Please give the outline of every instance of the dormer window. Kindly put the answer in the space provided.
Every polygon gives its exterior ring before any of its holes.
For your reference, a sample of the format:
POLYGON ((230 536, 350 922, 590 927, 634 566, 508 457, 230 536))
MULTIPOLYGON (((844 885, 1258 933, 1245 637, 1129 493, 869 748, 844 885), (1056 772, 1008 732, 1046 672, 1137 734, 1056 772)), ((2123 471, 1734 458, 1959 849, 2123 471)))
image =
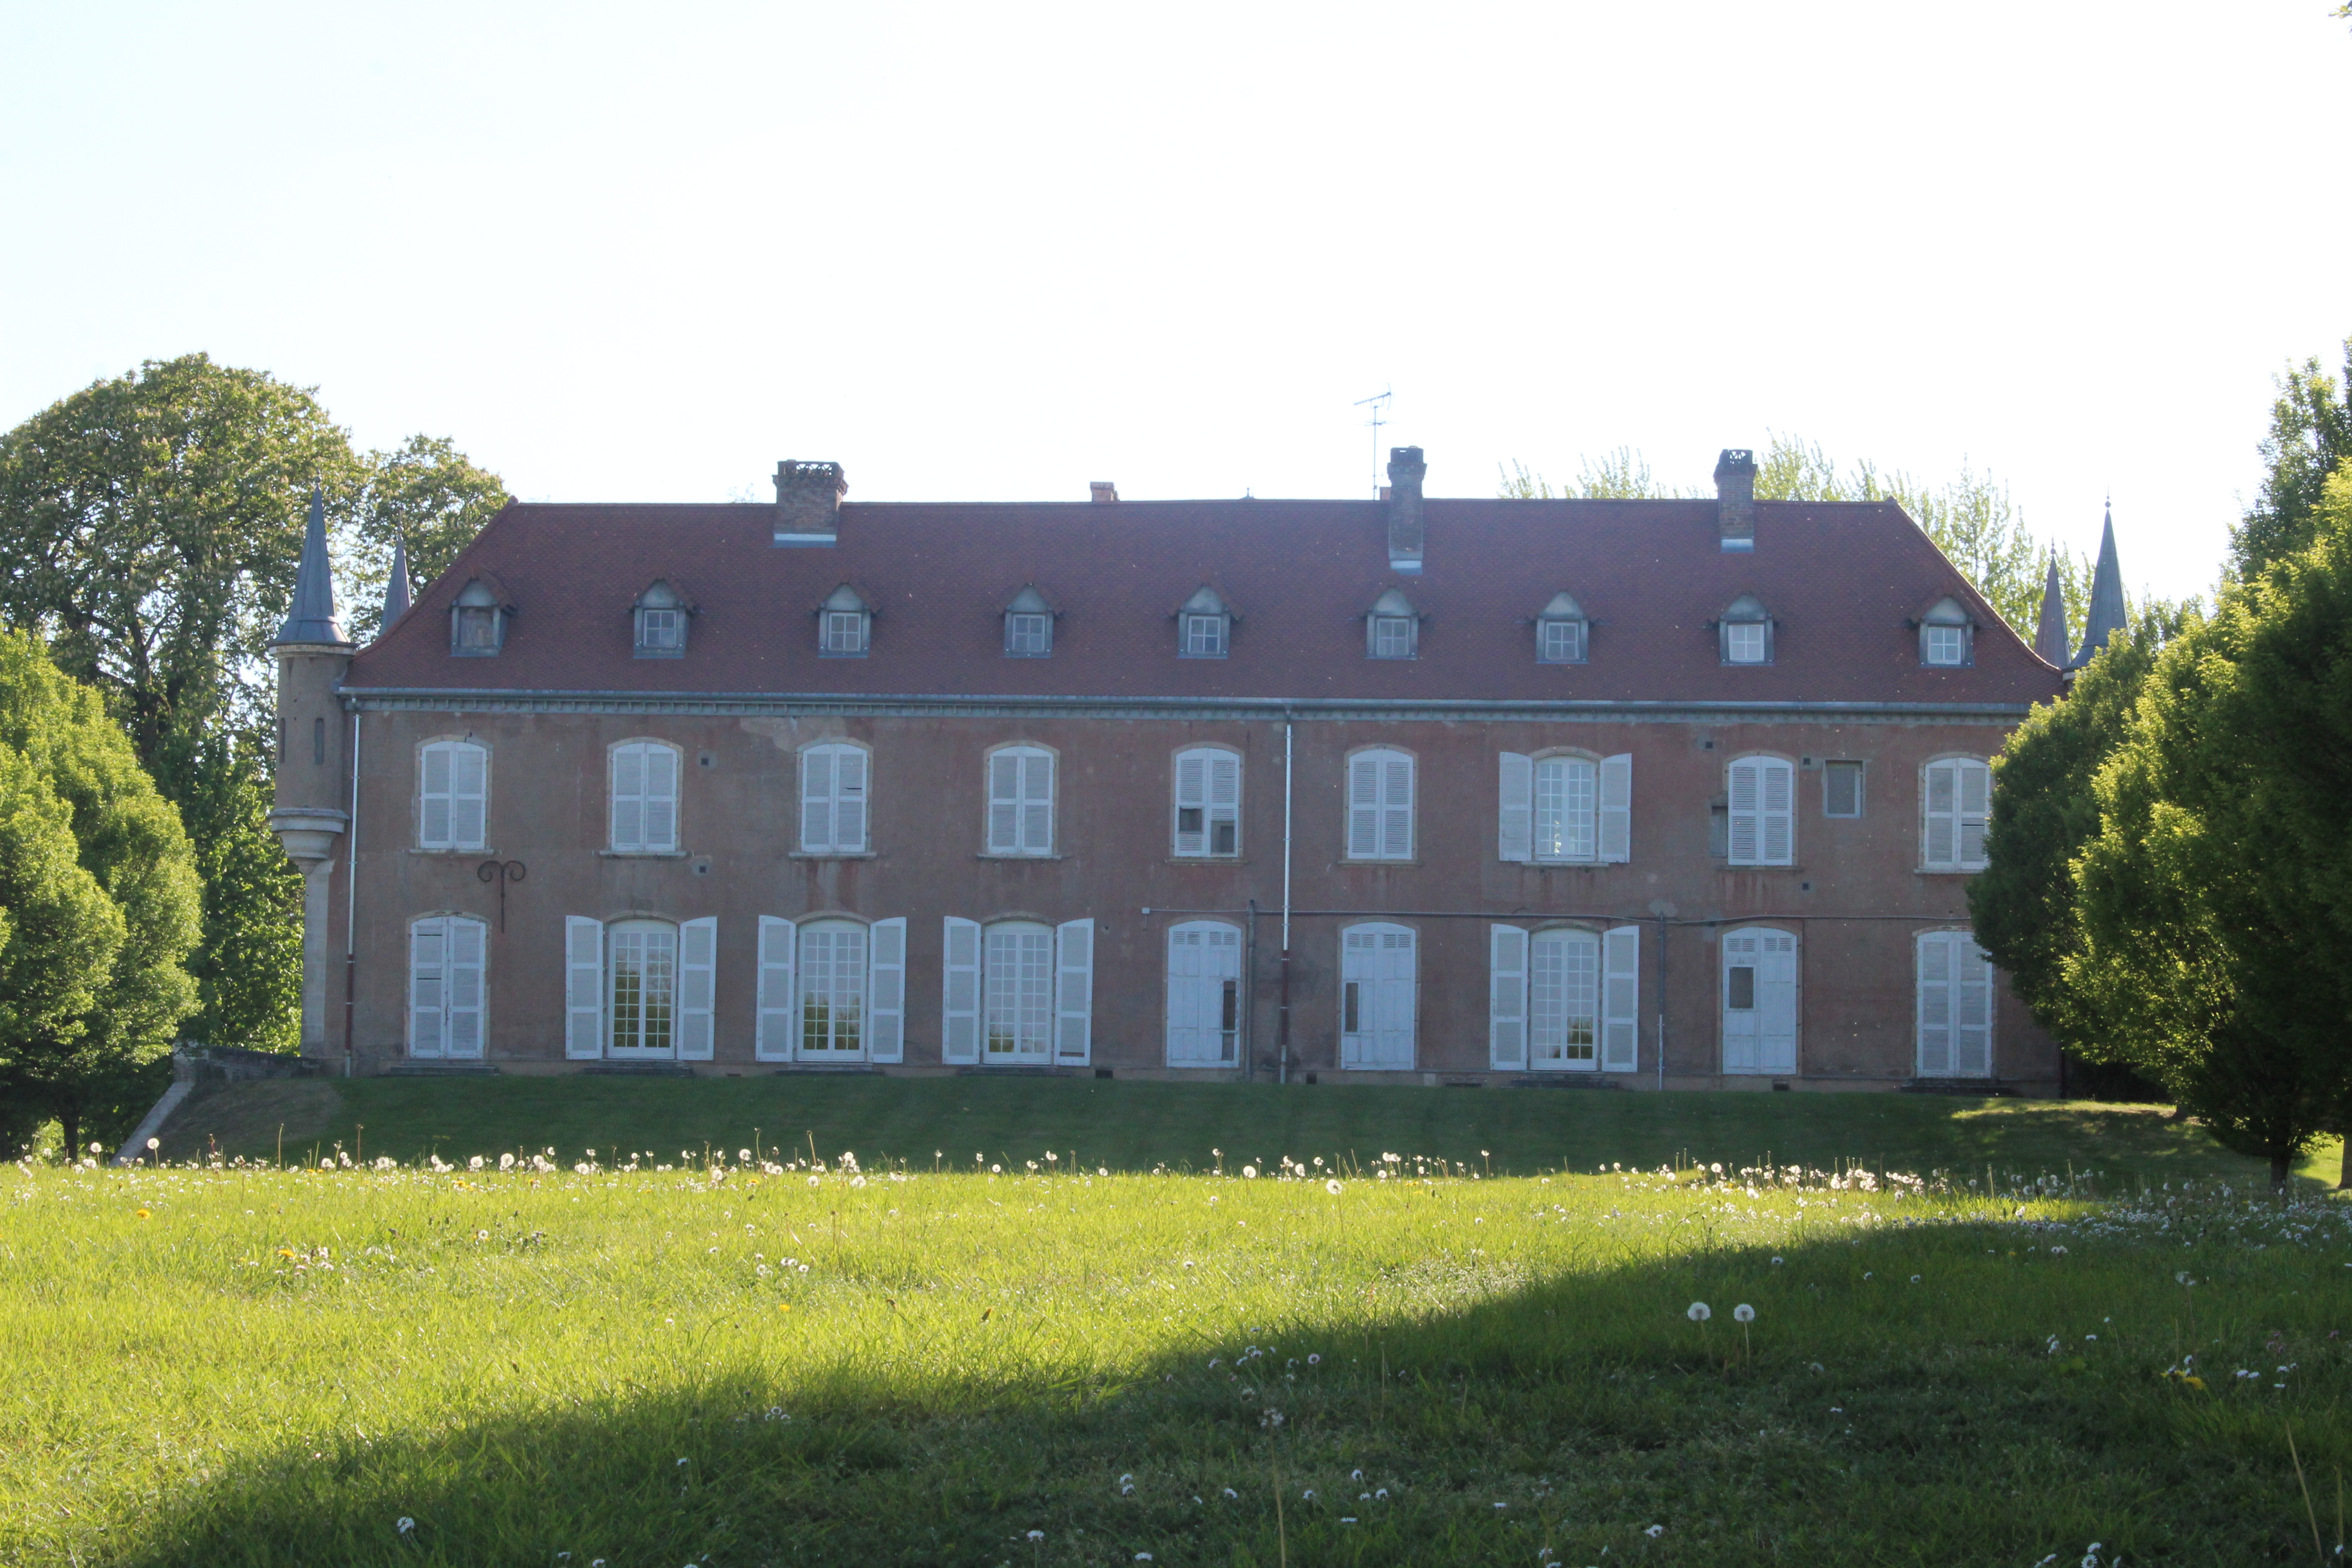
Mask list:
POLYGON ((468 581, 452 604, 451 654, 457 657, 493 657, 502 648, 504 623, 514 607, 495 581, 484 576, 468 581))
POLYGON ((1238 616, 1213 589, 1203 584, 1177 613, 1180 658, 1223 658, 1228 656, 1232 624, 1238 616))
POLYGON ((1005 606, 1003 616, 1003 651, 1007 658, 1045 658, 1051 655, 1055 612, 1033 585, 1025 585, 1005 606))
POLYGON ((835 658, 863 658, 868 653, 873 609, 857 591, 845 583, 827 598, 818 613, 821 657, 835 658))
POLYGON ((1961 667, 1971 663, 1974 622, 1965 608, 1954 598, 1947 595, 1917 618, 1921 664, 1932 667, 1961 667))
POLYGON ((1762 665, 1773 662, 1773 621, 1759 598, 1752 595, 1743 595, 1727 608, 1718 623, 1721 661, 1729 665, 1762 665))
POLYGON ((1408 599, 1398 590, 1391 588, 1383 593, 1367 614, 1367 657, 1381 659, 1410 659, 1416 657, 1419 616, 1408 599))
POLYGON ((1566 592, 1557 593, 1537 618, 1538 662, 1549 664, 1574 664, 1586 662, 1588 621, 1577 601, 1566 592))
POLYGON ((657 580, 645 590, 633 607, 635 658, 680 658, 686 648, 688 620, 695 609, 683 594, 668 582, 657 580))

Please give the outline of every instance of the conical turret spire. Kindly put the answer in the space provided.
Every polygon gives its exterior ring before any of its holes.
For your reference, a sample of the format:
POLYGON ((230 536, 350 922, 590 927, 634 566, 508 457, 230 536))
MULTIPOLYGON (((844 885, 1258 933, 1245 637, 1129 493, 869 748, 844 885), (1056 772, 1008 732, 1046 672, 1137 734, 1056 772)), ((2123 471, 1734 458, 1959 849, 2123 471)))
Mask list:
POLYGON ((2126 627, 2126 617, 2110 506, 2106 512, 2101 546, 2096 564, 2083 642, 2069 668, 2080 668, 2087 664, 2115 633, 2126 627))
POLYGON ((408 567, 404 552, 404 542, 396 538, 394 556, 387 583, 378 636, 389 630, 410 606, 411 599, 408 567))
POLYGON ((327 544, 322 495, 315 487, 311 494, 305 540, 289 612, 270 645, 318 645, 348 646, 350 640, 336 616, 331 574, 327 544))
POLYGON ((2034 651, 2049 665, 2062 668, 2068 665, 2066 614, 2059 566, 2054 550, 2050 558, 2034 639, 2034 651))

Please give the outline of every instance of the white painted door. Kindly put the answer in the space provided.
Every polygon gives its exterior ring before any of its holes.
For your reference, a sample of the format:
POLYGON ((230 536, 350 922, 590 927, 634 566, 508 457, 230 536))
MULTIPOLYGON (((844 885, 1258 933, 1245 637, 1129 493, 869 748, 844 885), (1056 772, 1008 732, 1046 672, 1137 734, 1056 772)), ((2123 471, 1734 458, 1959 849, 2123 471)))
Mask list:
POLYGON ((1341 1067, 1370 1069, 1408 1069, 1413 1067, 1417 993, 1417 938, 1410 929, 1387 923, 1349 927, 1342 933, 1341 1013, 1341 1067))
POLYGON ((1722 939, 1722 1034, 1725 1073, 1793 1074, 1796 1065, 1796 938, 1791 934, 1766 928, 1746 928, 1722 939))
POLYGON ((1917 939, 1918 1075, 1924 1078, 1985 1077, 1990 1074, 1992 971, 1989 958, 1977 947, 1969 931, 1924 931, 1917 939))
POLYGON ((1236 1064, 1240 1014, 1240 932, 1234 927, 1213 922, 1188 922, 1171 930, 1167 975, 1167 1061, 1171 1067, 1218 1067, 1236 1064))

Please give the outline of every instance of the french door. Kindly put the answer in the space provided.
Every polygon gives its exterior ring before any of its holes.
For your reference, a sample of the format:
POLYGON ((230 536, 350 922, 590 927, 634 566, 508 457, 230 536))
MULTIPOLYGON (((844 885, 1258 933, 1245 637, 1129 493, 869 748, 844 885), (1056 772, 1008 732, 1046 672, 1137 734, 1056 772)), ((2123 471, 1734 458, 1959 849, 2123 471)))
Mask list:
POLYGON ((1413 1067, 1417 993, 1417 937, 1409 927, 1377 922, 1349 927, 1342 931, 1340 1065, 1346 1068, 1402 1070, 1413 1067))
POLYGON ((1196 921, 1175 926, 1170 932, 1166 999, 1167 1063, 1172 1067, 1213 1067, 1235 1065, 1240 1025, 1240 931, 1227 924, 1196 921))

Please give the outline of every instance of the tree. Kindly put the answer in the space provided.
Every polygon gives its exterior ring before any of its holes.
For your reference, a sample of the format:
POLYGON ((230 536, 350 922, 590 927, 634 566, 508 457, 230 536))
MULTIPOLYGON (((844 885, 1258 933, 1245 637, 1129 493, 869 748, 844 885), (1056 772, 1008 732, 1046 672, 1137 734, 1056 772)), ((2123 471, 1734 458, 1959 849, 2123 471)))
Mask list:
MULTIPOLYGON (((168 1053, 176 1027, 195 1005, 195 987, 184 966, 198 934, 199 890, 192 848, 175 811, 158 793, 97 690, 61 673, 35 637, 0 631, 0 747, 54 796, 71 837, 74 860, 89 888, 55 869, 61 844, 41 838, 35 819, 47 810, 38 792, 17 784, 18 865, 46 917, 51 957, 77 964, 83 991, 25 1016, 46 1020, 0 1039, 0 1087, 17 1113, 58 1118, 72 1148, 88 1121, 117 1124, 143 1106, 158 1087, 153 1067, 168 1053), (109 914, 91 913, 90 893, 105 900, 109 914)), ((12 924, 27 918, 10 901, 12 924)))
POLYGON ((2352 453, 2352 337, 2346 341, 2346 377, 2341 385, 2325 372, 2315 355, 2280 378, 2268 434, 2260 447, 2267 468, 2259 497, 2231 532, 2233 567, 2240 577, 2250 577, 2272 563, 2302 549, 2313 539, 2316 510, 2327 479, 2352 453))
POLYGON ((376 636, 395 542, 404 545, 413 588, 438 578, 494 515, 510 501, 499 477, 474 464, 446 438, 417 435, 394 452, 369 452, 341 556, 354 594, 348 623, 360 641, 376 636))

